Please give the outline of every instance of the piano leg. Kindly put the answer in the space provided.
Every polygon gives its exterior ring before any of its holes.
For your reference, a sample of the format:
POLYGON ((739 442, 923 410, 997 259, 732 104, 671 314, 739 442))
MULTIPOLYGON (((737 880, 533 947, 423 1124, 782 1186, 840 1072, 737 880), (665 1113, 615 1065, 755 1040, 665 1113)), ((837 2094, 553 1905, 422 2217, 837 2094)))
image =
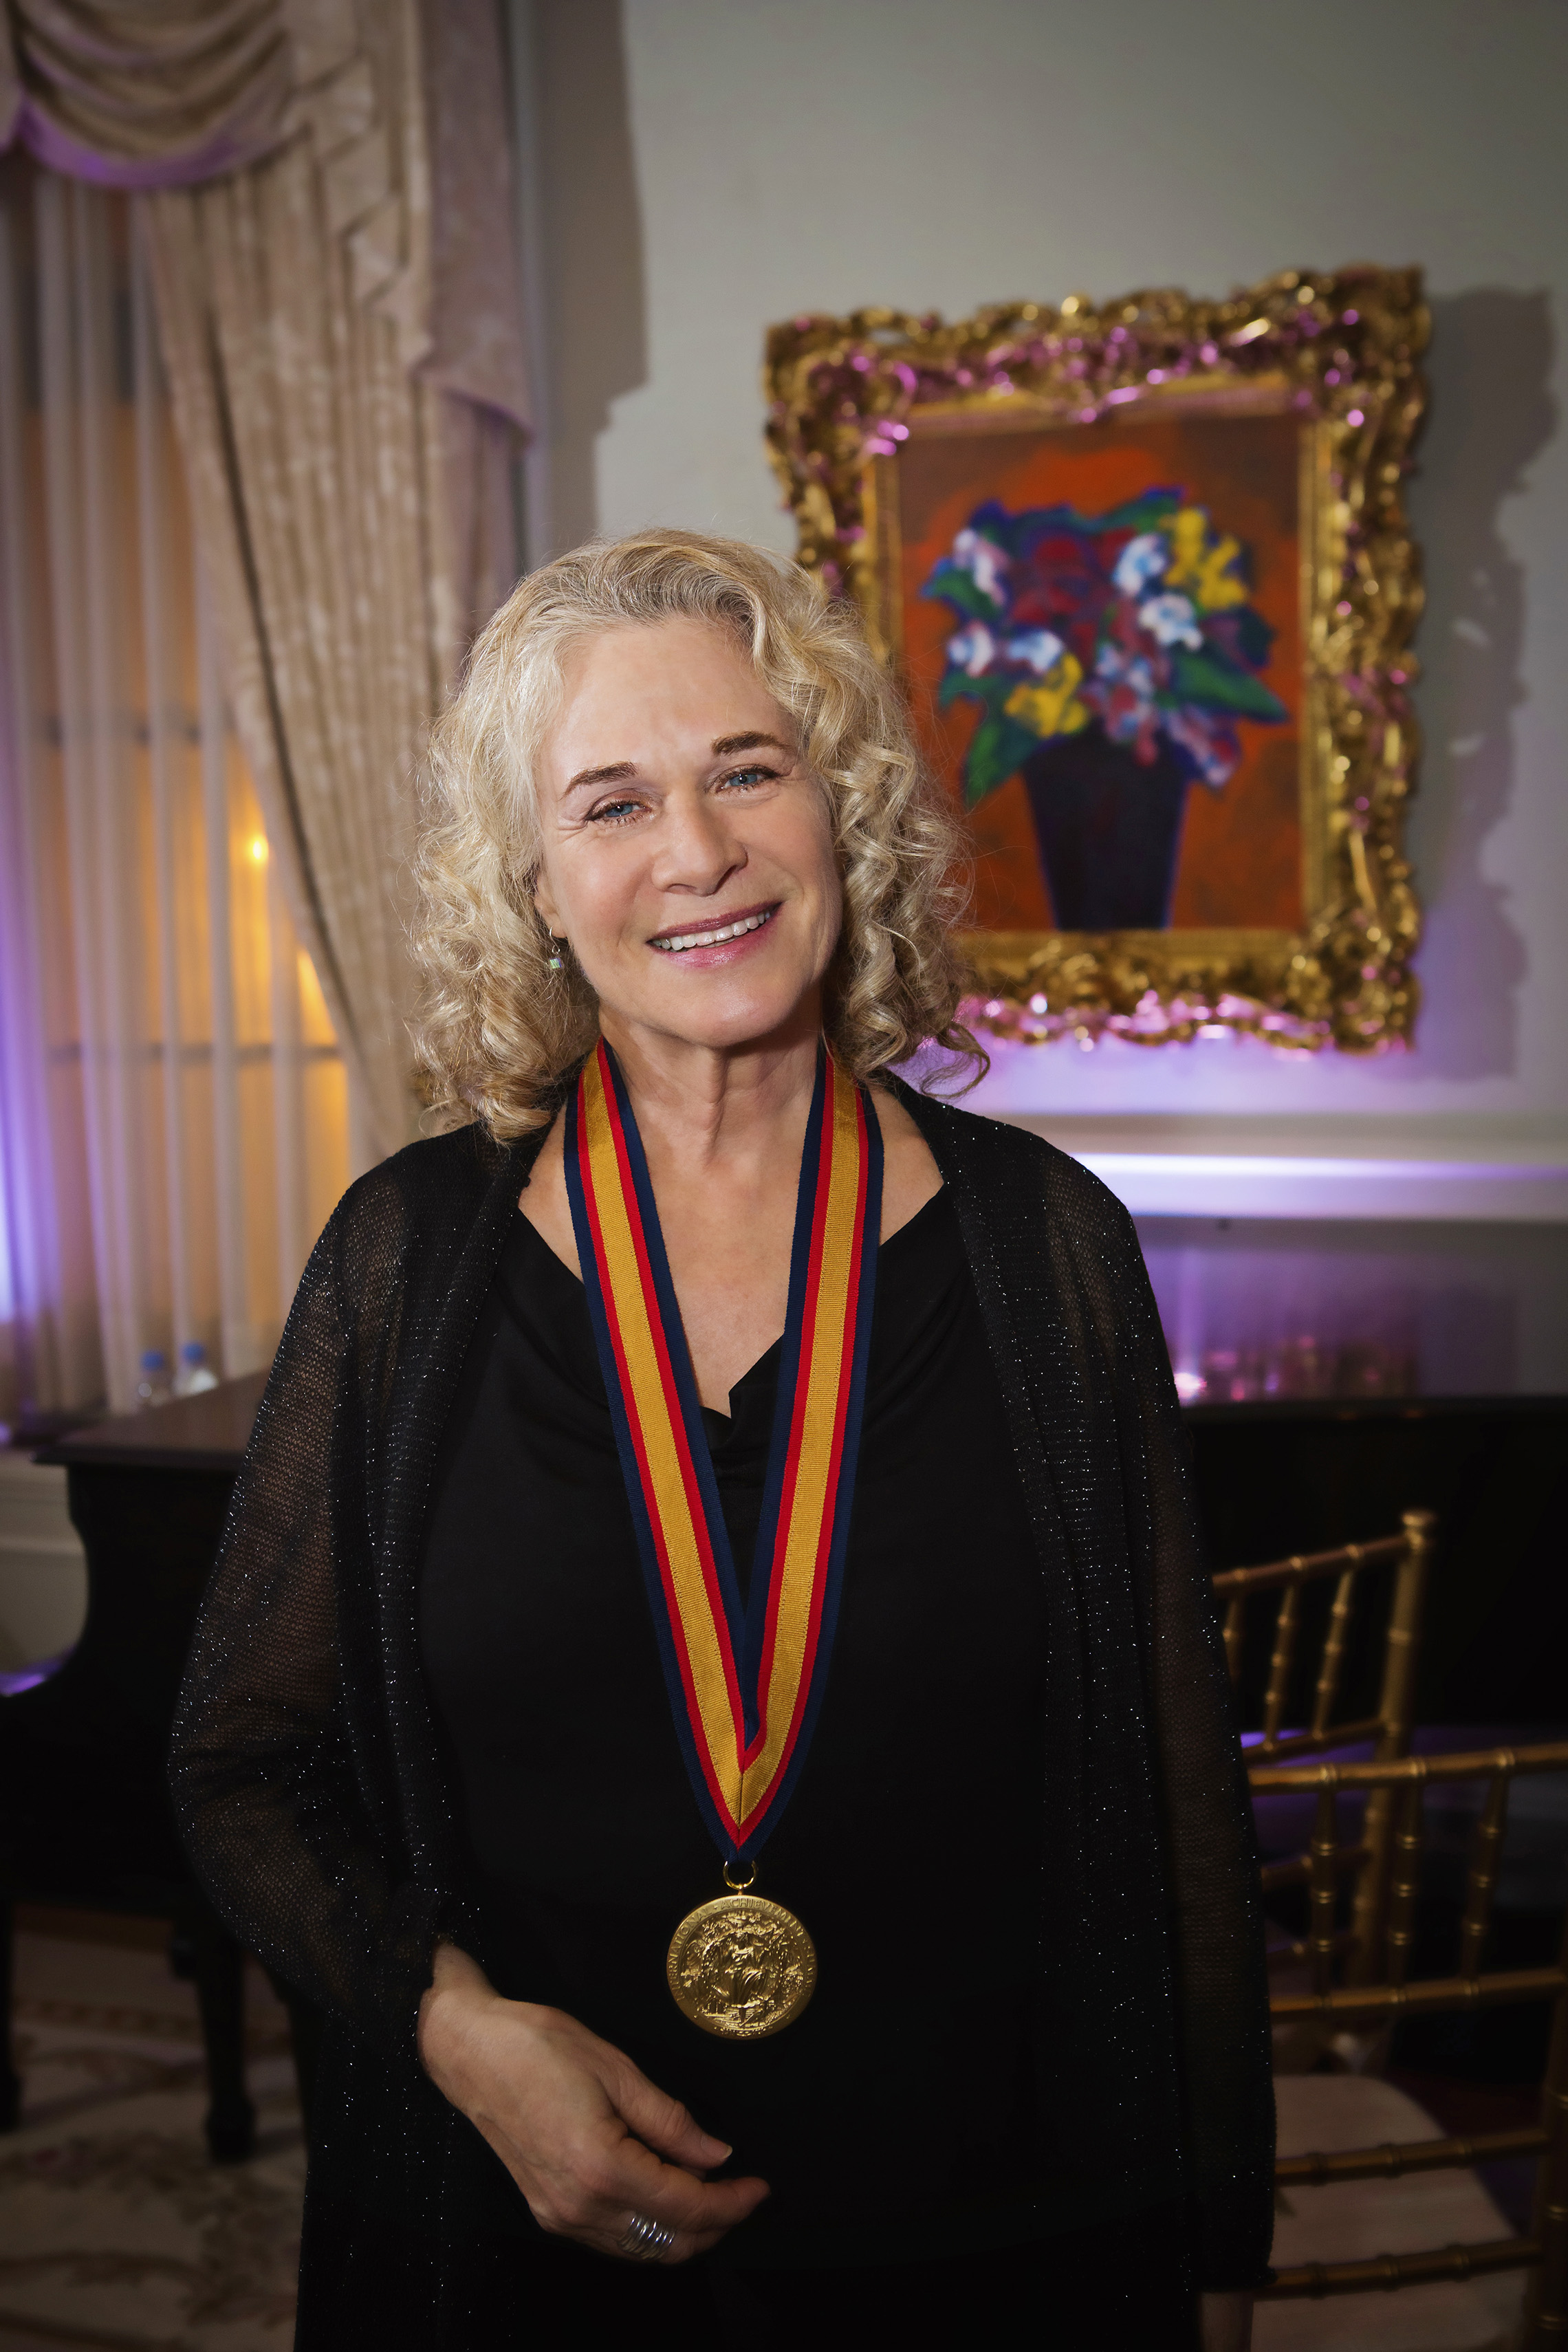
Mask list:
POLYGON ((243 2161, 254 2154, 256 2110, 246 2090, 244 2037, 244 1952, 205 1907, 184 1921, 195 1949, 196 1990, 206 2059, 209 2101, 205 2128, 213 2161, 222 2163, 243 2161))
POLYGON ((309 2149, 315 2083, 324 2021, 321 2011, 307 2001, 273 1970, 268 1972, 277 1996, 285 2006, 289 2017, 293 2061, 300 2109, 303 2137, 309 2149))
POLYGON ((7 1898, 0 1898, 0 2133, 14 2130, 19 2123, 22 2085, 12 2060, 13 1938, 14 1918, 12 1902, 7 1898))

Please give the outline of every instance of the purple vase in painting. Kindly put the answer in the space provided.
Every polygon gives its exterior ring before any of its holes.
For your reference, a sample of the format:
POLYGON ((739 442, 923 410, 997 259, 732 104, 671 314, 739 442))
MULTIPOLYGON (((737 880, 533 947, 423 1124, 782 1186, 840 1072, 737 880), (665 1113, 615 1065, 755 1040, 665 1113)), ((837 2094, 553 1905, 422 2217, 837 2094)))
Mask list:
POLYGON ((1173 751, 1163 741, 1157 758, 1145 765, 1131 745, 1113 742, 1098 724, 1046 741, 1021 763, 1046 885, 1056 927, 1071 932, 1165 929, 1169 924, 1189 779, 1173 751))

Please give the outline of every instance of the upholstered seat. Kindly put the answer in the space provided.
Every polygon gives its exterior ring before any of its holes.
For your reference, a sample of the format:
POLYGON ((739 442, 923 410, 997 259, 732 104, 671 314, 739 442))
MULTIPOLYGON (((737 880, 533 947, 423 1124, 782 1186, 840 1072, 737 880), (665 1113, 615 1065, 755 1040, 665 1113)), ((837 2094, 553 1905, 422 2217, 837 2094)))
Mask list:
MULTIPOLYGON (((1274 2262, 1278 2267, 1364 2259, 1458 2242, 1490 2242, 1510 2234, 1509 2225, 1475 2170, 1458 2169, 1406 2174, 1400 2178, 1283 2186, 1278 2190, 1274 2262)), ((1258 2305, 1255 2322, 1254 2352, 1504 2352, 1520 2319, 1525 2276, 1517 2271, 1403 2287, 1396 2294, 1369 2294, 1258 2305)), ((1352 2074, 1289 2074, 1276 2078, 1279 2155, 1441 2138, 1442 2127, 1412 2099, 1387 2081, 1352 2074)))

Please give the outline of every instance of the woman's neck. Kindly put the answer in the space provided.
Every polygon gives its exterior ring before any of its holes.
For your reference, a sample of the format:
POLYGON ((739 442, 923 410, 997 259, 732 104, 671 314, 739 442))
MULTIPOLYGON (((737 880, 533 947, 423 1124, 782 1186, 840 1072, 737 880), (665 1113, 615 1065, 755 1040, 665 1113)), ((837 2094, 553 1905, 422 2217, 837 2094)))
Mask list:
POLYGON ((785 1034, 736 1049, 709 1047, 640 1029, 607 1015, 602 1024, 625 1080, 656 1187, 661 1165, 688 1176, 775 1166, 781 1153, 791 1165, 797 1164, 816 1081, 821 1010, 813 1006, 785 1034))

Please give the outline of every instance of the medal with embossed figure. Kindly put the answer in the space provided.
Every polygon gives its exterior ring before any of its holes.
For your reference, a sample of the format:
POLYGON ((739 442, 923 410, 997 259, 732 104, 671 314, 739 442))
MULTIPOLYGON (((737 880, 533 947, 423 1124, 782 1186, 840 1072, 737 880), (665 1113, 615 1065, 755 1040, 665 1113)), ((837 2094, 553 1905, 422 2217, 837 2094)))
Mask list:
POLYGON ((759 2039, 781 2031, 801 2013, 815 1990, 817 1964, 815 1946, 804 1925, 788 1909, 751 1891, 754 1873, 748 1864, 744 1879, 737 1880, 726 1865, 723 1880, 728 1892, 689 1913, 677 1928, 666 1959, 670 1993, 684 2014, 705 2032, 727 2039, 759 2039))
POLYGON ((860 1433, 880 1217, 882 1142, 871 1100, 823 1049, 803 1153, 773 1434, 748 1603, 742 1604, 647 1171, 629 1100, 611 1050, 602 1041, 581 1072, 565 1126, 566 1180, 584 1276, 673 1715, 695 1794, 723 1860, 723 1889, 678 1925, 666 1959, 668 1988, 680 2011, 700 2030, 731 2041, 760 2039, 786 2028, 808 2004, 817 1979, 817 1955, 809 1932, 788 1908, 755 1890, 755 1857, 782 1814, 805 1759, 822 1700, 836 1626, 860 1433))

